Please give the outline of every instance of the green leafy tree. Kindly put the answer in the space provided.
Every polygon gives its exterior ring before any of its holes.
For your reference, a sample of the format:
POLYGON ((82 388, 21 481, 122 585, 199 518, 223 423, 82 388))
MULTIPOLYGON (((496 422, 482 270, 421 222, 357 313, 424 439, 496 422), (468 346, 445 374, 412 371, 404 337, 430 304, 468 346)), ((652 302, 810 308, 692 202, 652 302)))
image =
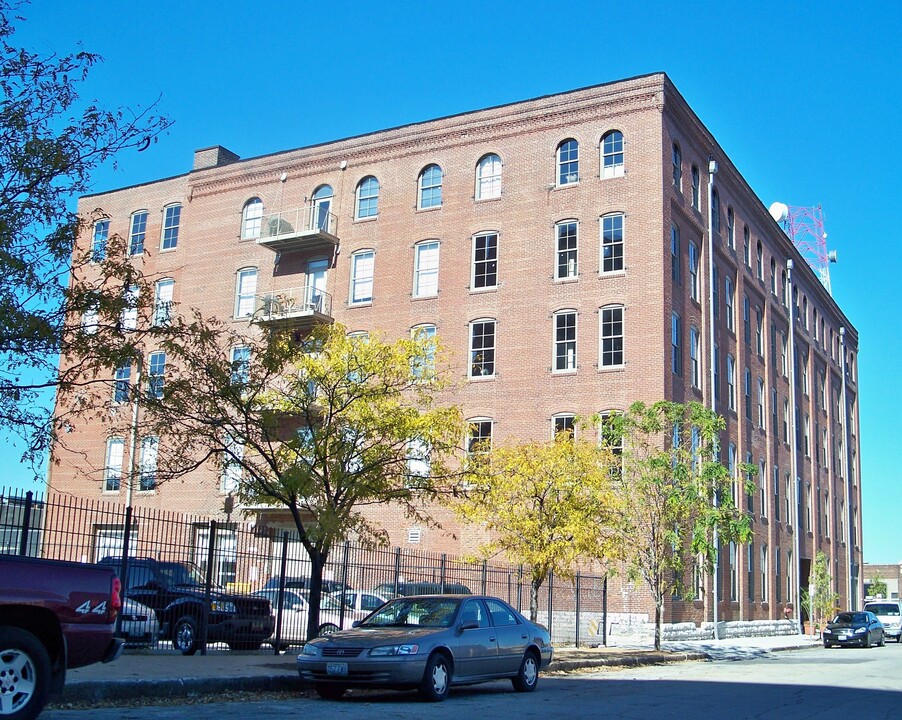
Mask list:
POLYGON ((587 559, 608 557, 614 552, 612 527, 618 511, 612 476, 615 461, 612 453, 595 442, 574 439, 573 434, 561 432, 549 442, 528 442, 495 448, 473 454, 463 492, 453 505, 464 521, 483 524, 491 538, 480 548, 484 555, 505 554, 511 561, 528 565, 530 573, 530 618, 536 621, 539 590, 551 573, 566 578, 572 576, 578 563, 587 559))
POLYGON ((92 172, 128 149, 144 149, 169 125, 169 121, 153 114, 153 107, 135 112, 123 109, 113 110, 79 102, 79 90, 90 69, 102 59, 97 55, 82 51, 66 55, 41 55, 16 46, 13 39, 19 5, 0 0, 0 278, 0 430, 17 432, 29 440, 32 459, 41 456, 49 441, 48 391, 72 389, 96 376, 101 366, 116 365, 123 349, 121 333, 111 333, 100 327, 87 334, 78 332, 78 323, 86 310, 98 308, 110 316, 122 302, 124 284, 134 282, 135 270, 114 257, 72 256, 80 230, 91 225, 98 217, 79 218, 67 208, 73 197, 89 190, 92 172), (81 278, 76 279, 79 269, 92 265, 94 270, 81 278), (79 359, 59 365, 60 354, 79 359))
POLYGON ((237 495, 244 503, 288 508, 311 564, 311 588, 308 636, 316 636, 324 565, 336 543, 354 535, 360 542, 385 543, 385 530, 360 512, 366 506, 396 503, 422 522, 430 522, 427 503, 454 484, 450 461, 458 452, 465 428, 458 408, 436 402, 446 384, 445 374, 435 368, 442 356, 436 340, 421 336, 388 342, 381 337, 348 335, 343 325, 319 325, 303 343, 295 343, 287 333, 252 326, 238 333, 228 324, 197 317, 174 321, 174 333, 161 344, 173 364, 159 398, 145 397, 143 429, 159 436, 161 479, 170 478, 211 462, 237 483, 237 495), (231 360, 231 348, 244 348, 239 360, 231 360))
MULTIPOLYGON (((609 444, 616 445, 622 442, 622 470, 618 489, 623 506, 622 543, 630 576, 645 581, 655 601, 655 648, 660 650, 665 598, 675 594, 691 598, 694 587, 685 580, 698 562, 703 570, 711 569, 716 558, 715 529, 721 542, 747 542, 751 536, 749 520, 730 500, 733 480, 727 468, 718 461, 717 442, 724 425, 722 418, 698 403, 681 404, 663 401, 649 405, 636 402, 623 414, 609 416, 602 428, 609 444)), ((746 481, 745 492, 751 491, 751 481, 746 481)), ((742 473, 751 473, 753 468, 742 467, 742 473)))
POLYGON ((887 585, 885 581, 879 573, 874 576, 874 578, 868 582, 868 595, 878 598, 886 598, 888 594, 887 585))
POLYGON ((827 620, 832 617, 840 596, 832 590, 832 577, 829 571, 829 560, 825 553, 817 551, 810 578, 810 586, 808 591, 810 599, 809 605, 813 624, 817 627, 822 628, 827 620))

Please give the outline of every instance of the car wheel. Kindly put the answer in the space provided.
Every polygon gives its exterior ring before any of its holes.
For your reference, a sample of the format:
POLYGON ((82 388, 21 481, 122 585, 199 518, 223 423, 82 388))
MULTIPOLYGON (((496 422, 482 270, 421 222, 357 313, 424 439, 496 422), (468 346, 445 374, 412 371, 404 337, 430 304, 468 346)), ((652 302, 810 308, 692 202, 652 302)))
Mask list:
POLYGON ((517 674, 512 680, 513 688, 518 692, 530 692, 536 689, 539 677, 539 663, 533 651, 528 651, 524 656, 517 674))
POLYGON ((440 653, 435 653, 429 658, 424 675, 419 687, 419 694, 425 699, 432 702, 438 702, 444 700, 449 692, 452 676, 451 666, 447 657, 440 653))
POLYGON ((318 629, 318 636, 320 637, 330 635, 340 630, 338 626, 333 623, 323 623, 318 629))
POLYGON ((48 652, 42 643, 31 633, 18 627, 0 628, 0 711, 0 715, 15 720, 31 720, 37 717, 48 700, 51 678, 51 664, 48 652))
POLYGON ((340 685, 329 683, 317 683, 314 687, 316 694, 323 699, 335 700, 339 699, 344 695, 346 688, 340 685))
POLYGON ((829 642, 824 642, 824 648, 828 649, 832 647, 832 644, 828 643, 829 642))
POLYGON ((866 648, 870 648, 871 647, 871 643, 870 632, 865 635, 864 647, 866 648))
POLYGON ((261 643, 256 641, 242 641, 238 642, 234 642, 226 643, 231 651, 252 651, 259 650, 261 646, 261 643))
POLYGON ((884 647, 885 645, 885 634, 881 633, 879 642, 878 643, 878 647, 884 647))
POLYGON ((197 651, 198 647, 197 630, 197 622, 192 616, 183 616, 175 623, 172 643, 175 649, 180 651, 184 655, 194 655, 197 651))

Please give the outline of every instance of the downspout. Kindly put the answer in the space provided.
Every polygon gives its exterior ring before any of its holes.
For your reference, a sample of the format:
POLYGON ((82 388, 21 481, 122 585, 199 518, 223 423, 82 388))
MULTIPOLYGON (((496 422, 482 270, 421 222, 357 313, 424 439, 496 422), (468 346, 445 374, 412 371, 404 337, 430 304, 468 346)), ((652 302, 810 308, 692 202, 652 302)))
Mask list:
POLYGON ((801 480, 798 474, 797 414, 798 410, 797 403, 795 342, 794 319, 795 297, 792 278, 793 260, 788 258, 786 265, 787 269, 787 295, 789 303, 789 329, 790 395, 792 399, 790 411, 791 437, 791 472, 794 480, 793 537, 793 547, 795 571, 795 589, 796 601, 794 605, 797 632, 801 633, 801 572, 800 539, 801 530, 800 521, 800 488, 801 480))
MULTIPOLYGON (((708 168, 709 172, 708 187, 708 246, 707 250, 708 262, 708 318, 709 372, 709 405, 712 412, 716 412, 715 401, 715 364, 714 281, 713 204, 714 181, 718 168, 717 162, 709 156, 708 168)), ((714 640, 720 640, 718 609, 719 604, 720 560, 719 533, 716 524, 713 533, 713 540, 715 551, 715 559, 713 572, 712 610, 714 634, 714 640)), ((715 438, 715 453, 719 458, 719 440, 715 438)), ((717 489, 713 494, 713 503, 716 508, 718 503, 717 489)))
POLYGON ((840 339, 841 367, 842 378, 841 383, 841 396, 843 405, 841 416, 843 447, 840 467, 843 478, 846 505, 848 534, 847 549, 848 566, 847 573, 847 596, 850 609, 857 610, 858 592, 852 593, 852 574, 854 545, 855 541, 850 487, 849 458, 851 450, 848 424, 847 371, 845 337, 845 327, 841 326, 839 330, 840 339))

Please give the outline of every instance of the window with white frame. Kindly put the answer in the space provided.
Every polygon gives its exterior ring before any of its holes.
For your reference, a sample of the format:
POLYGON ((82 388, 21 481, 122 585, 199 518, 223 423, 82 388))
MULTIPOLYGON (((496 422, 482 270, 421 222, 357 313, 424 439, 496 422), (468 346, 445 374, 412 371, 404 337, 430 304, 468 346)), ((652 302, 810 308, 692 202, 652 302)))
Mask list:
POLYGON ((137 284, 126 286, 123 297, 124 305, 121 313, 119 325, 121 331, 125 332, 134 331, 137 327, 139 292, 140 288, 137 284))
POLYGON ((763 330, 763 315, 761 307, 756 307, 755 313, 756 317, 756 349, 757 353, 760 357, 764 357, 763 330))
POLYGON ((744 339, 746 343, 751 343, 751 330, 750 307, 750 301, 748 295, 743 295, 743 310, 742 308, 743 315, 744 339))
POLYGON ((700 294, 699 257, 698 247, 694 243, 690 242, 688 246, 689 276, 690 280, 690 298, 699 302, 700 294))
POLYGON ((482 377, 492 377, 495 373, 495 321, 491 319, 482 319, 470 322, 470 351, 469 376, 473 378, 482 377))
POLYGON ((730 477, 733 479, 732 486, 732 498, 734 507, 738 509, 740 505, 740 488, 737 461, 737 449, 735 443, 730 443, 728 447, 727 466, 730 477))
POLYGON ((568 310, 554 313, 554 372, 574 371, 577 369, 576 343, 577 323, 577 315, 575 311, 568 310))
POLYGON ((715 342, 713 349, 713 368, 712 372, 713 376, 713 394, 715 402, 720 402, 720 368, 719 370, 720 362, 720 352, 719 347, 715 342))
POLYGON ((236 278, 236 293, 234 314, 236 318, 246 318, 250 317, 254 314, 258 272, 256 268, 245 268, 238 271, 236 278))
POLYGON ((615 410, 605 410, 599 414, 599 423, 598 430, 599 442, 605 449, 609 450, 621 464, 624 446, 624 438, 622 434, 615 434, 615 425, 611 422, 619 412, 615 410))
POLYGON ((115 372, 113 402, 119 404, 128 402, 130 398, 130 384, 132 361, 128 360, 117 367, 115 372))
POLYGON ((773 255, 770 260, 770 280, 771 292, 775 297, 777 294, 776 262, 773 255))
POLYGON ((561 186, 574 184, 579 182, 579 155, 578 142, 573 139, 567 139, 560 143, 557 149, 556 155, 557 163, 557 184, 561 186))
POLYGON ((500 157, 495 154, 489 154, 480 159, 477 165, 476 172, 476 199, 481 200, 497 198, 501 196, 502 165, 500 157))
POLYGON ((721 228, 721 219, 719 194, 715 188, 712 193, 711 215, 712 229, 714 233, 720 234, 721 228))
POLYGON ((699 169, 694 163, 691 167, 691 181, 692 185, 691 192, 692 190, 691 201, 692 207, 699 211, 700 207, 700 176, 699 169))
POLYGON ((482 453, 489 451, 492 445, 493 425, 493 421, 489 418, 480 417, 467 420, 468 424, 467 453, 470 455, 482 453))
POLYGON ((143 254, 146 236, 146 231, 148 216, 148 211, 137 211, 131 215, 129 242, 129 255, 133 256, 143 254))
POLYGON ((729 542, 729 560, 730 584, 729 593, 731 602, 738 602, 738 563, 737 548, 735 542, 729 542))
POLYGON ((250 346, 237 346, 230 349, 231 384, 237 386, 245 386, 249 381, 250 359, 250 346))
POLYGON ((159 444, 159 438, 154 436, 142 437, 141 446, 140 466, 139 479, 139 491, 151 491, 155 489, 157 482, 157 463, 159 444))
POLYGON ((776 388, 771 387, 771 433, 776 436, 779 430, 778 423, 778 396, 776 388))
POLYGON ((711 289, 712 297, 713 315, 715 319, 719 316, 719 277, 717 265, 713 264, 711 266, 711 289))
POLYGON ((767 544, 762 544, 760 551, 760 571, 761 593, 761 598, 762 602, 769 602, 768 574, 767 569, 767 544))
POLYGON ((731 249, 735 249, 735 215, 732 207, 728 205, 727 212, 727 239, 728 245, 731 249))
POLYGON ((746 224, 743 229, 743 239, 744 243, 743 248, 743 255, 744 263, 747 267, 751 267, 750 250, 750 233, 749 229, 746 224))
POLYGON ((355 305, 371 303, 373 298, 374 268, 374 251, 367 250, 354 253, 351 257, 351 273, 350 304, 355 305))
POLYGON ((681 335, 681 320, 679 315, 673 312, 671 327, 671 342, 672 348, 671 357, 672 371, 674 375, 682 376, 681 335))
POLYGON ((728 354, 726 361, 727 396, 729 409, 735 411, 736 409, 736 399, 735 384, 736 380, 735 375, 735 361, 732 355, 728 354))
POLYGON ((735 328, 735 288, 732 276, 725 276, 725 312, 727 329, 732 332, 735 328))
POLYGON ((606 273, 622 271, 624 267, 624 217, 622 213, 602 216, 601 223, 602 227, 601 238, 602 272, 606 273))
POLYGON ((788 399, 784 399, 783 408, 783 420, 782 424, 783 428, 783 439, 784 443, 789 443, 790 439, 790 404, 788 399))
POLYGON ((619 367, 624 365, 624 308, 620 304, 601 308, 600 313, 600 336, 601 340, 600 357, 600 367, 619 367))
POLYGON ((244 446, 235 438, 230 435, 224 440, 224 450, 222 454, 222 472, 220 478, 220 493, 227 494, 236 492, 243 477, 244 470, 242 463, 244 456, 244 446))
POLYGON ((614 130, 605 134, 601 141, 602 155, 602 164, 601 178, 610 178, 623 176, 624 172, 624 141, 622 132, 618 130, 614 130))
POLYGON ((416 377, 420 378, 432 375, 435 369, 435 346, 436 326, 432 324, 421 324, 411 328, 411 338, 415 340, 427 343, 425 355, 419 359, 413 367, 413 371, 416 377))
POLYGON ((415 438, 408 441, 406 448, 406 470, 407 480, 409 484, 416 484, 416 480, 429 477, 431 470, 431 448, 429 444, 421 438, 415 438))
POLYGON ((442 191, 443 173, 440 167, 434 163, 424 168, 419 177, 418 184, 419 188, 418 195, 418 208, 422 210, 442 206, 442 191))
POLYGON ((764 277, 763 266, 763 250, 761 241, 759 240, 756 244, 756 276, 759 281, 763 281, 764 277))
POLYGON ((122 476, 124 445, 124 438, 112 437, 107 440, 106 454, 104 470, 104 477, 103 492, 118 492, 120 488, 122 476))
POLYGON ((781 591, 782 587, 781 552, 779 546, 775 550, 774 558, 775 562, 775 569, 774 576, 775 580, 774 584, 775 596, 776 603, 782 603, 782 595, 781 591))
POLYGON ((438 295, 439 251, 439 241, 426 241, 415 245, 415 261, 413 297, 429 297, 438 295))
POLYGON ((681 284, 681 266, 680 243, 680 231, 678 226, 671 224, 671 263, 672 281, 676 284, 681 284))
POLYGON ((556 279, 569 279, 578 277, 578 222, 574 220, 567 220, 556 224, 555 228, 557 261, 556 266, 556 279))
POLYGON ((356 190, 356 218, 361 219, 372 218, 378 216, 378 205, 380 186, 378 180, 373 176, 366 176, 358 184, 356 190))
POLYGON ((158 351, 150 354, 148 360, 148 383, 147 390, 150 397, 161 399, 163 396, 163 392, 165 380, 166 356, 166 352, 158 351))
POLYGON ((673 185, 678 191, 682 192, 682 159, 681 150, 677 142, 672 143, 672 181, 673 185))
POLYGON ((811 482, 806 483, 806 532, 811 533, 813 526, 813 515, 812 492, 811 482))
POLYGON ((472 267, 473 271, 472 284, 472 289, 488 289, 497 287, 498 281, 498 233, 484 233, 473 236, 473 260, 472 267))
POLYGON ((780 357, 781 369, 781 374, 785 379, 788 375, 788 344, 787 335, 785 332, 781 332, 781 353, 780 357))
POLYGON ((690 329, 690 367, 691 371, 690 375, 692 388, 700 389, 701 383, 700 352, 700 337, 698 329, 693 326, 690 329))
POLYGON ((800 362, 800 370, 801 388, 804 395, 809 395, 809 357, 807 352, 801 353, 800 362))
POLYGON ((774 517, 777 522, 781 520, 780 477, 779 467, 774 466, 772 474, 773 474, 773 487, 774 499, 773 501, 774 517))
POLYGON ((766 461, 762 459, 759 463, 759 474, 758 478, 759 482, 759 497, 761 517, 767 517, 767 504, 766 506, 767 488, 766 461))
POLYGON ((807 412, 804 417, 803 438, 803 447, 804 453, 806 457, 810 457, 810 417, 807 412))
POLYGON ((99 328, 99 308, 97 302, 92 302, 83 312, 81 320, 81 328, 83 333, 90 335, 96 333, 99 328))
POLYGON ((566 433, 572 437, 575 432, 575 415, 568 413, 561 413, 552 417, 552 433, 554 438, 560 433, 566 433))
POLYGON ((106 219, 95 222, 92 243, 92 249, 91 258, 93 262, 102 262, 106 257, 107 246, 110 222, 107 218, 106 219))
POLYGON ((748 599, 753 602, 755 598, 754 585, 755 585, 754 580, 755 573, 754 568, 754 544, 751 540, 747 545, 747 569, 748 599))
POLYGON ((744 400, 745 416, 747 420, 752 420, 751 399, 751 371, 746 368, 744 375, 744 400))
POLYGON ((261 227, 264 209, 263 202, 259 198, 255 197, 248 200, 245 204, 242 211, 241 240, 249 240, 259 238, 261 233, 261 227))
POLYGON ((152 322, 154 326, 165 326, 170 323, 172 315, 173 302, 174 280, 170 278, 165 278, 155 282, 153 315, 152 322))
POLYGON ((182 207, 179 203, 164 208, 161 242, 161 250, 171 250, 176 248, 178 243, 180 226, 180 219, 182 207))

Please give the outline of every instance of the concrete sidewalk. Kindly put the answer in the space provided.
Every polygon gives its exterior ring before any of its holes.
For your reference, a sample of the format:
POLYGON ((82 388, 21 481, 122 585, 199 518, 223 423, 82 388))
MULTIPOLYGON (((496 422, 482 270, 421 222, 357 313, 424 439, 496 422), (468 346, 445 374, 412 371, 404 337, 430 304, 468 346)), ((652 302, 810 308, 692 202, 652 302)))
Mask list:
MULTIPOLYGON (((218 648, 209 650, 207 655, 184 656, 174 651, 156 651, 127 650, 119 660, 108 664, 97 664, 69 671, 63 693, 54 703, 91 702, 103 705, 103 701, 181 697, 237 691, 299 690, 295 650, 281 655, 261 652, 233 652, 218 648)), ((764 656, 771 652, 817 646, 820 641, 807 635, 782 636, 665 643, 659 653, 649 643, 618 640, 619 645, 594 648, 556 648, 551 672, 655 664, 693 660, 741 660, 764 656)))

